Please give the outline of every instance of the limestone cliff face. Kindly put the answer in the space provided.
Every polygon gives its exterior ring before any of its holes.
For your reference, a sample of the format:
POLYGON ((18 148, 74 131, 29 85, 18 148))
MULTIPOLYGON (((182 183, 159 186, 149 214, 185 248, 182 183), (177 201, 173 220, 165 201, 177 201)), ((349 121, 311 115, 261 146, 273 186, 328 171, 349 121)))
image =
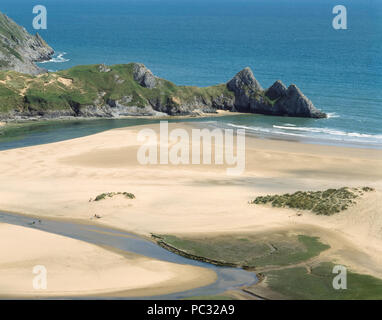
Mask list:
POLYGON ((147 69, 143 64, 139 63, 135 63, 133 69, 133 74, 134 80, 138 82, 141 85, 146 88, 151 88, 149 89, 155 88, 156 84, 157 84, 157 80, 156 78, 151 71, 151 70, 147 69))
MULTIPOLYGON (((190 99, 183 99, 180 97, 169 97, 165 102, 157 97, 148 100, 148 106, 158 112, 171 115, 187 115, 200 112, 207 113, 212 113, 219 109, 224 110, 271 115, 316 118, 326 118, 325 113, 319 111, 307 97, 301 92, 297 86, 291 84, 288 89, 280 80, 276 81, 269 89, 264 90, 260 84, 256 79, 251 69, 247 67, 236 74, 225 86, 227 90, 222 90, 220 94, 212 95, 208 97, 196 94, 190 99)), ((134 72, 134 80, 142 86, 146 88, 155 88, 160 79, 154 76, 151 71, 142 64, 135 63, 133 68, 134 72)))
POLYGON ((276 98, 277 100, 274 107, 280 115, 285 115, 299 117, 322 118, 327 117, 324 113, 315 108, 313 104, 300 90, 297 86, 292 84, 288 88, 285 92, 283 92, 276 98))
POLYGON ((35 62, 39 62, 49 60, 55 51, 37 34, 33 35, 29 34, 26 29, 18 25, 12 20, 2 13, 0 11, 0 70, 13 70, 21 73, 34 74, 45 72, 45 70, 36 66, 35 62))

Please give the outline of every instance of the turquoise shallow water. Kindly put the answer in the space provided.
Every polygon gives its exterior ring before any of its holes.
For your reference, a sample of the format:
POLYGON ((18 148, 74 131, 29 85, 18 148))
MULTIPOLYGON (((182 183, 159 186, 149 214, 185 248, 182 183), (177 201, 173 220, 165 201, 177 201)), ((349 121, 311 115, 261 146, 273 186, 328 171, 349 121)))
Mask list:
MULTIPOLYGON (((321 120, 253 116, 221 119, 220 125, 246 128, 250 132, 261 135, 272 135, 299 139, 305 137, 324 143, 382 147, 382 2, 378 0, 344 0, 340 2, 348 8, 348 30, 337 31, 332 28, 332 8, 339 3, 332 0, 193 0, 42 0, 37 4, 44 4, 48 10, 48 29, 39 32, 54 47, 57 53, 53 61, 42 65, 51 70, 63 69, 80 64, 104 63, 111 64, 135 61, 144 63, 157 75, 179 84, 204 86, 225 82, 245 66, 250 66, 265 89, 279 78, 286 84, 295 83, 320 108, 330 115, 329 119, 321 120)), ((0 9, 31 31, 33 2, 27 0, 1 0, 0 9)))

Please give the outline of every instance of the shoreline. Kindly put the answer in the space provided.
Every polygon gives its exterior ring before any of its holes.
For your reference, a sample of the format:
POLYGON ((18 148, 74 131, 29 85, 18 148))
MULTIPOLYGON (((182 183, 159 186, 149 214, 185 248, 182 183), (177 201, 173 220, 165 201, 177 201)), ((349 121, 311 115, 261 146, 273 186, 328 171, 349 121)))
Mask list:
POLYGON ((200 112, 200 114, 184 115, 175 116, 171 115, 132 115, 128 116, 108 117, 102 117, 80 116, 66 116, 51 118, 37 117, 19 118, 21 119, 13 118, 0 118, 0 126, 5 126, 11 124, 24 124, 35 123, 56 122, 87 121, 102 120, 113 120, 136 119, 156 119, 160 120, 179 119, 194 119, 212 117, 218 117, 230 115, 242 115, 247 113, 233 112, 226 110, 216 110, 216 113, 204 113, 200 112))
MULTIPOLYGON (((229 127, 224 123, 219 126, 215 126, 209 123, 203 123, 203 119, 216 118, 223 118, 231 116, 254 115, 252 114, 220 110, 215 113, 206 113, 198 115, 170 116, 135 116, 107 117, 67 117, 57 118, 35 119, 25 119, 8 121, 0 120, 0 131, 13 129, 17 130, 28 126, 51 125, 57 123, 64 123, 71 124, 79 122, 112 121, 135 120, 140 120, 167 121, 193 126, 200 128, 210 127, 211 129, 216 128, 223 128, 236 130, 241 128, 229 127), (201 120, 199 121, 192 121, 194 120, 201 120)), ((307 145, 330 146, 356 149, 377 150, 382 150, 382 145, 373 143, 357 141, 351 141, 331 139, 322 137, 315 137, 307 135, 303 136, 284 135, 280 133, 256 133, 247 128, 245 136, 252 138, 264 140, 293 142, 307 145)), ((132 126, 143 126, 147 124, 132 124, 134 125, 117 128, 128 128, 132 126)), ((112 127, 99 132, 102 132, 113 129, 112 127)), ((265 116, 269 118, 274 116, 265 116)), ((65 141, 69 139, 58 141, 65 141)), ((0 144, 1 147, 1 139, 0 144)))
MULTIPOLYGON (((246 136, 251 137, 256 139, 260 139, 282 141, 316 145, 340 147, 360 149, 365 149, 382 150, 382 144, 373 143, 367 142, 342 140, 325 138, 326 137, 318 137, 306 135, 289 134, 275 133, 271 132, 265 133, 257 133, 249 128, 245 129, 246 136)), ((219 128, 239 130, 241 126, 233 126, 231 127, 224 123, 219 128)), ((209 126, 213 129, 213 124, 209 126)), ((195 121, 195 125, 199 124, 195 121)), ((203 127, 200 124, 199 127, 203 127)))

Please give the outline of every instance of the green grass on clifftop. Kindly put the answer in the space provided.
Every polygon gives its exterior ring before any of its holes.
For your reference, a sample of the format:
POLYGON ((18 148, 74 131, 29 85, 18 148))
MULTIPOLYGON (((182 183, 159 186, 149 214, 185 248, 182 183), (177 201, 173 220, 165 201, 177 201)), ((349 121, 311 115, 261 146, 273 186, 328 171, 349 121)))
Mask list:
POLYGON ((223 94, 227 97, 233 97, 233 93, 228 90, 225 84, 202 88, 189 86, 178 86, 169 81, 158 78, 156 87, 151 89, 142 86, 134 80, 133 73, 134 63, 109 66, 110 71, 102 72, 101 65, 94 65, 78 66, 65 70, 38 76, 32 76, 10 71, 0 71, 0 114, 14 110, 21 111, 40 111, 55 110, 78 111, 82 108, 89 105, 98 106, 103 105, 109 100, 124 100, 123 105, 142 107, 149 105, 154 105, 158 102, 170 104, 192 104, 196 96, 207 101, 223 94))

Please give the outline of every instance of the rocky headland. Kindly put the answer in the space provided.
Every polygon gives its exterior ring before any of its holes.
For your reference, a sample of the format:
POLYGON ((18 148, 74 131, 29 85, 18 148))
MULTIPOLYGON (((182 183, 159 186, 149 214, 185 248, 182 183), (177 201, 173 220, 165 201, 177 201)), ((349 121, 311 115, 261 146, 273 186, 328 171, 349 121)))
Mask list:
POLYGON ((35 62, 40 62, 50 60, 55 51, 42 39, 37 32, 36 35, 32 35, 24 28, 20 26, 7 16, 0 12, 0 70, 13 70, 19 72, 36 75, 47 71, 35 65, 35 62))
POLYGON ((102 117, 113 118, 127 116, 161 116, 168 115, 173 116, 198 115, 215 113, 219 110, 227 110, 233 112, 253 113, 280 116, 319 118, 325 118, 326 114, 316 109, 310 100, 293 84, 287 88, 279 80, 268 89, 263 90, 249 68, 242 69, 229 83, 206 87, 178 86, 171 82, 154 76, 143 64, 135 63, 130 64, 109 66, 101 65, 78 66, 67 70, 35 76, 9 71, 0 72, 0 120, 6 121, 36 118, 52 119, 66 117, 102 117))

